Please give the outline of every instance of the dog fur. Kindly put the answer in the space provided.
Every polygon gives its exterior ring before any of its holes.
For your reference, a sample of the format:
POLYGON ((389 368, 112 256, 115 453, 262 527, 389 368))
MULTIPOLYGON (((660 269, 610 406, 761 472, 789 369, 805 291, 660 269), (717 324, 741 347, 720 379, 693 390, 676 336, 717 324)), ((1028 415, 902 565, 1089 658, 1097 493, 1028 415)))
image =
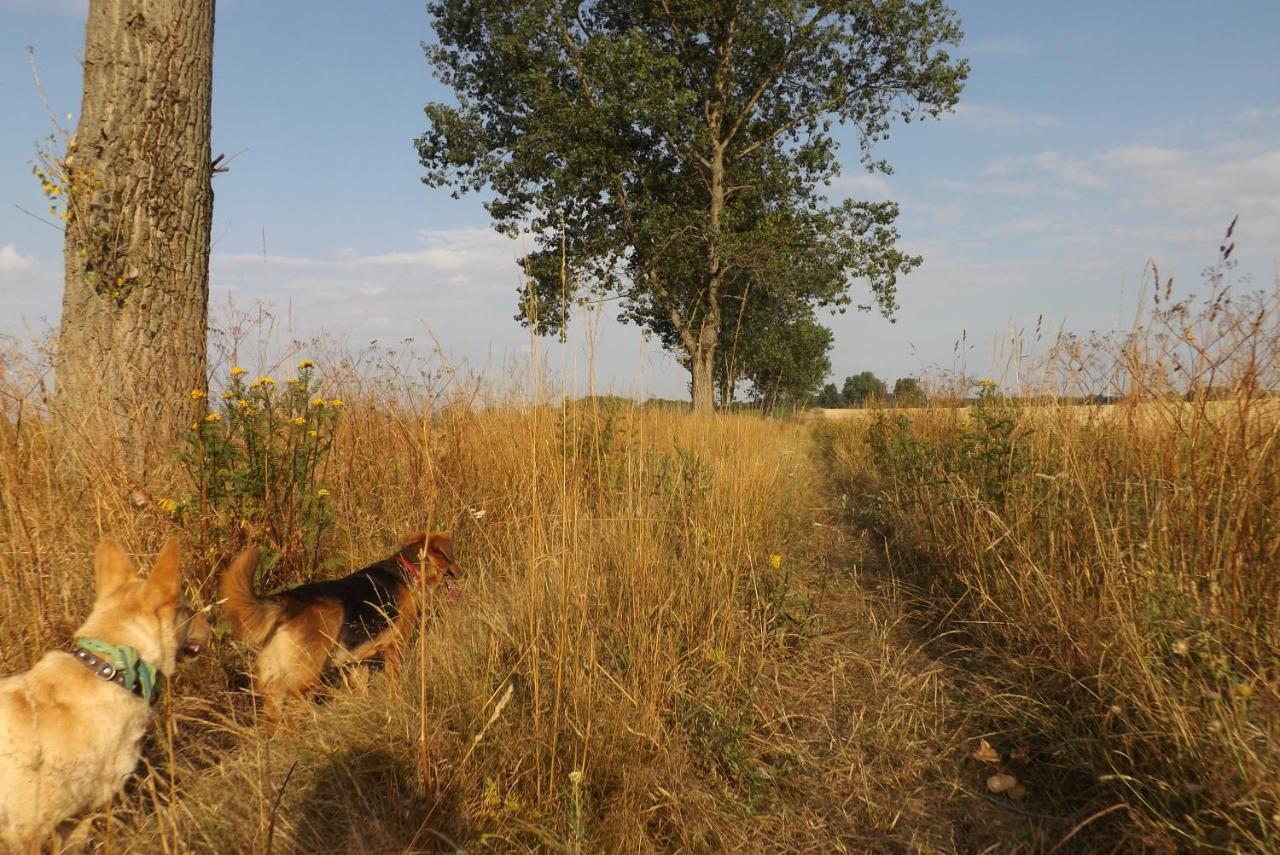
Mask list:
MULTIPOLYGON (((13 851, 34 850, 65 823, 107 803, 120 790, 139 762, 142 740, 153 712, 148 701, 115 683, 106 682, 65 650, 49 651, 27 672, 0 679, 0 838, 13 851)), ((131 563, 114 539, 103 539, 95 553, 95 602, 90 615, 75 636, 99 638, 111 644, 133 646, 143 660, 168 677, 182 654, 196 652, 209 636, 208 621, 182 604, 180 589, 180 548, 177 539, 170 539, 161 550, 147 580, 140 579, 131 563)))
POLYGON ((258 550, 249 549, 236 556, 221 580, 222 614, 236 637, 259 649, 255 667, 256 688, 265 698, 269 717, 278 719, 288 698, 303 698, 316 686, 327 668, 366 660, 381 653, 388 671, 396 671, 405 645, 417 618, 420 586, 426 592, 442 587, 451 593, 460 572, 453 559, 453 543, 448 533, 406 535, 396 553, 343 578, 304 584, 270 596, 259 596, 253 589, 253 576, 259 560, 258 550))

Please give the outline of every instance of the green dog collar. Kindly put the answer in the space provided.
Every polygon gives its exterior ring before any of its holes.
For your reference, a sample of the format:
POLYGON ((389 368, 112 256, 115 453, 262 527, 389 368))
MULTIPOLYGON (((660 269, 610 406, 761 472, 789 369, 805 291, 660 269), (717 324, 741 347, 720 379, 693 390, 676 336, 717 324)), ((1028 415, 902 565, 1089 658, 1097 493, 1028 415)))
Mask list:
POLYGON ((96 638, 80 638, 75 641, 77 647, 71 654, 105 680, 117 683, 129 691, 138 695, 150 704, 153 699, 156 682, 156 669, 140 658, 136 650, 129 645, 113 645, 96 638))

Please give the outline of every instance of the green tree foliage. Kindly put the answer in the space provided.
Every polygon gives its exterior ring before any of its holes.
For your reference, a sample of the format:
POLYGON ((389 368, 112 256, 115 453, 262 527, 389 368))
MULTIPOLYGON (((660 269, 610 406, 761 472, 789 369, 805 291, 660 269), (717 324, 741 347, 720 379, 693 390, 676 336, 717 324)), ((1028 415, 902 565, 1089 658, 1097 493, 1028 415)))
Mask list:
POLYGON ((832 383, 827 383, 822 389, 815 401, 816 406, 828 409, 836 409, 843 408, 844 401, 839 389, 832 383))
POLYGON ((695 410, 712 408, 714 368, 728 296, 744 277, 770 283, 797 269, 811 305, 845 307, 852 278, 866 279, 874 305, 887 315, 894 309, 897 277, 921 261, 899 251, 893 202, 829 202, 818 190, 839 174, 835 125, 852 124, 867 169, 890 171, 871 154, 894 120, 936 116, 955 105, 968 68, 944 49, 962 36, 953 14, 942 0, 860 0, 802 5, 771 0, 600 0, 584 3, 555 0, 434 0, 429 5, 439 42, 427 50, 439 78, 453 90, 457 104, 429 103, 427 131, 416 141, 428 185, 493 193, 486 205, 498 229, 512 235, 529 228, 537 247, 523 262, 528 275, 518 318, 543 333, 562 332, 572 300, 587 295, 617 297, 622 318, 659 335, 690 367, 695 410))
MULTIPOLYGON (((733 389, 727 379, 730 371, 736 371, 751 384, 751 397, 760 402, 765 413, 772 414, 780 407, 798 407, 808 401, 819 388, 831 369, 829 354, 833 341, 831 331, 818 322, 811 307, 805 301, 767 296, 745 304, 750 308, 741 314, 742 326, 727 333, 723 354, 727 357, 716 361, 723 371, 721 389, 733 389), (733 369, 728 368, 731 362, 736 363, 733 369)), ((722 391, 722 402, 731 397, 722 391)))
POLYGON ((917 407, 922 406, 927 402, 927 398, 919 380, 913 377, 903 377, 896 381, 893 388, 892 399, 895 406, 908 407, 917 407))
POLYGON ((859 374, 846 377, 841 392, 845 407, 861 407, 874 400, 883 400, 887 393, 887 385, 870 371, 864 371, 859 374))

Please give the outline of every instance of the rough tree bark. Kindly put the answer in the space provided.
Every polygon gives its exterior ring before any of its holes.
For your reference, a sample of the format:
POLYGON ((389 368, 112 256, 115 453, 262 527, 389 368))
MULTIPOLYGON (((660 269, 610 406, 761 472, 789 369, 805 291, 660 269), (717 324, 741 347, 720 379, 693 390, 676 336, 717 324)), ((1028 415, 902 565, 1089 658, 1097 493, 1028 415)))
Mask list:
POLYGON ((91 0, 85 32, 83 98, 79 122, 66 156, 64 172, 69 195, 65 241, 65 284, 56 376, 59 420, 71 428, 94 427, 77 435, 89 438, 104 428, 117 438, 130 466, 145 465, 146 447, 158 447, 184 426, 191 410, 190 391, 205 388, 209 248, 212 211, 210 144, 214 0, 91 0))
POLYGON ((715 412, 714 403, 715 382, 714 371, 715 343, 713 339, 710 343, 694 351, 690 356, 692 411, 698 414, 710 414, 715 412))

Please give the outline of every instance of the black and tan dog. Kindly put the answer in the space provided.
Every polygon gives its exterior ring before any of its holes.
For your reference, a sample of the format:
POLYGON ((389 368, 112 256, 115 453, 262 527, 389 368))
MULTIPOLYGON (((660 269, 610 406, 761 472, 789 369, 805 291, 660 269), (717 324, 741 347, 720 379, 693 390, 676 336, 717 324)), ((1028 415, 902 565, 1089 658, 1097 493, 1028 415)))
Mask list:
POLYGON ((399 665, 404 647, 417 617, 420 594, 442 588, 453 596, 460 571, 453 559, 453 542, 447 533, 417 533, 404 538, 398 552, 343 578, 304 584, 270 596, 260 596, 253 590, 253 575, 259 560, 258 550, 248 549, 236 557, 221 579, 222 613, 236 637, 260 649, 256 664, 256 689, 265 696, 270 717, 277 718, 289 697, 303 697, 318 684, 326 668, 365 660, 381 653, 388 670, 393 672, 399 665))

